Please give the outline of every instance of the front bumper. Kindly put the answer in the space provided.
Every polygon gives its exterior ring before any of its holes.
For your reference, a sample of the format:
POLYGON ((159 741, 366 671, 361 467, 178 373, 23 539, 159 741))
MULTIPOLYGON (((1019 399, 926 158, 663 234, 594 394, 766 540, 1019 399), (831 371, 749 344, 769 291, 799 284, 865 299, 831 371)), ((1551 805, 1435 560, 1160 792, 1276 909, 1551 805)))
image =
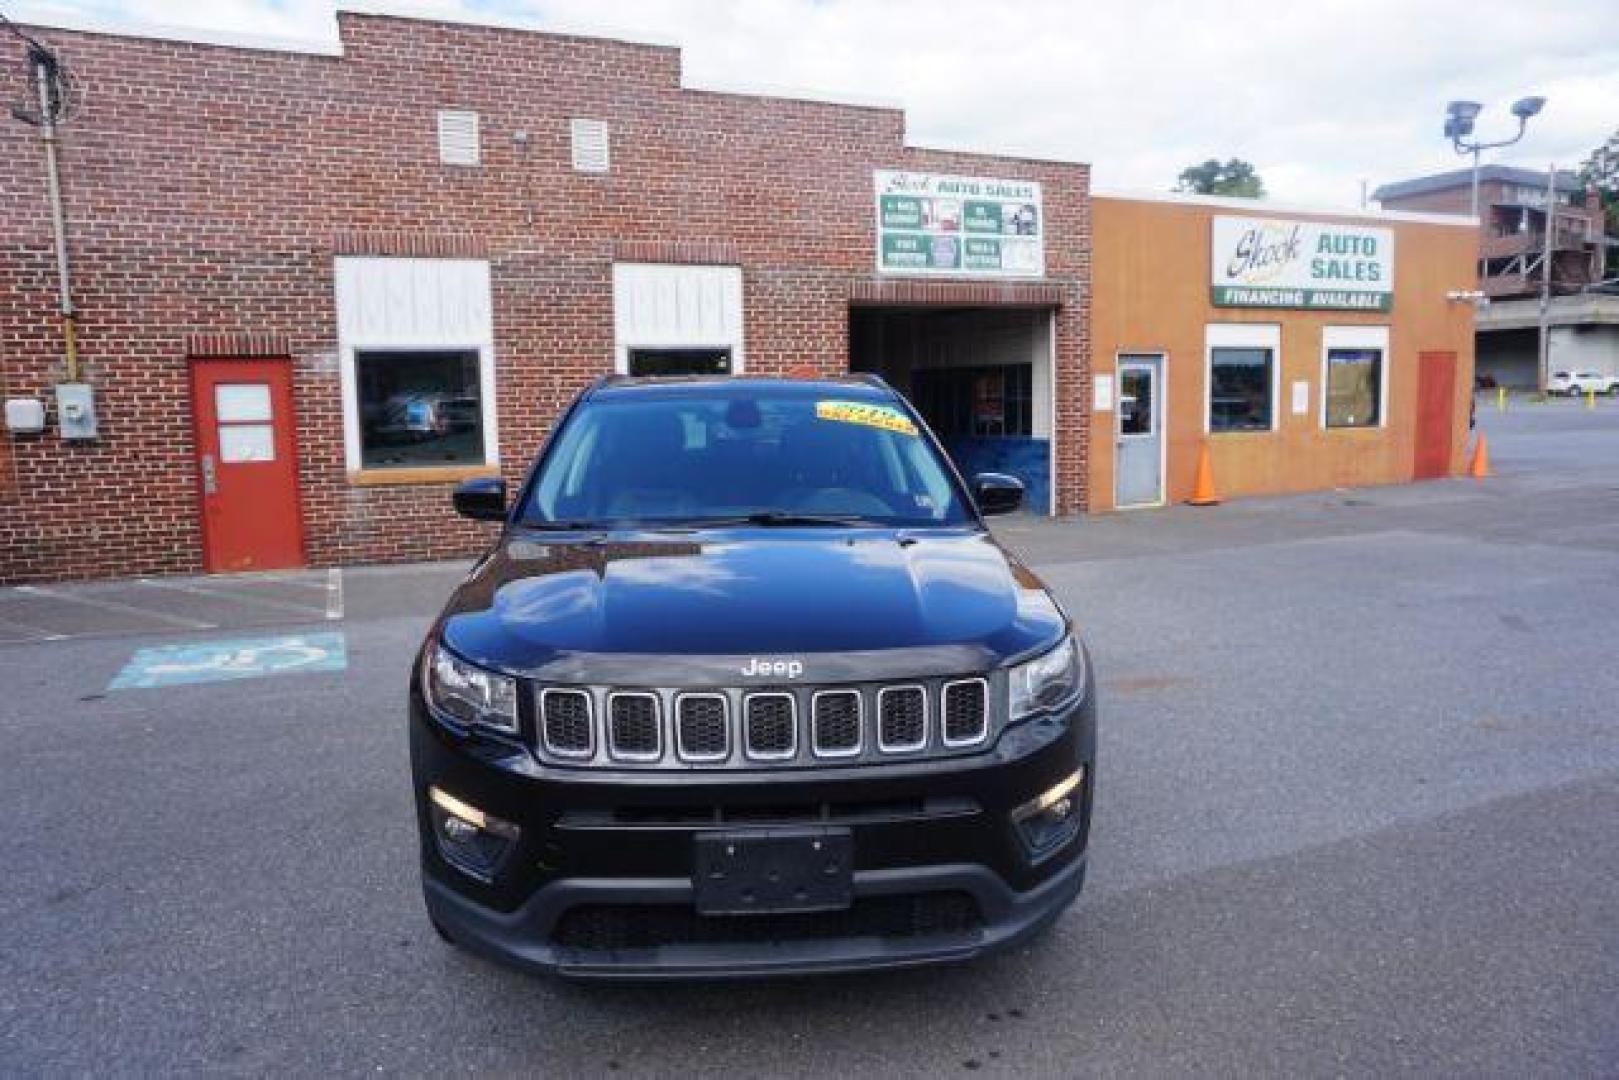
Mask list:
POLYGON ((959 961, 1010 946, 1038 932, 1074 900, 1082 888, 1094 790, 1095 706, 1090 694, 1065 712, 1009 728, 985 752, 971 757, 888 765, 648 775, 619 770, 544 768, 517 748, 454 733, 432 719, 413 691, 411 737, 426 904, 435 923, 459 944, 493 958, 533 970, 591 977, 672 978, 845 972, 959 961), (707 829, 736 831, 786 824, 847 827, 853 839, 853 903, 847 911, 786 915, 700 916, 693 907, 693 836, 707 829), (494 874, 481 881, 445 861, 434 838, 426 793, 432 785, 518 826, 521 834, 494 874), (1012 811, 1082 768, 1076 830, 1067 842, 1034 858, 1011 820, 1012 811))

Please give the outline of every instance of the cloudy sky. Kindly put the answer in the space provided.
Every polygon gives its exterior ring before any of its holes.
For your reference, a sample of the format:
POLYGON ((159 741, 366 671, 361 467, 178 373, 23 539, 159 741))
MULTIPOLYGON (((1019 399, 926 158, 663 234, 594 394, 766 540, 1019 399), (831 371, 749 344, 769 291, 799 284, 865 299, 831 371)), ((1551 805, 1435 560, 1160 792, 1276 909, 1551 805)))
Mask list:
MULTIPOLYGON (((1232 0, 449 0, 410 0, 384 9, 572 29, 598 28, 682 45, 688 86, 787 90, 892 102, 907 108, 911 141, 1092 161, 1099 188, 1169 189, 1182 166, 1213 156, 1237 156, 1255 162, 1273 198, 1335 207, 1357 203, 1361 186, 1460 165, 1440 134, 1444 102, 1461 96, 1487 103, 1480 130, 1487 137, 1511 133, 1510 101, 1533 92, 1551 99, 1524 141, 1495 159, 1542 168, 1549 161, 1572 167, 1619 126, 1619 4, 1614 0, 1232 0)), ((0 10, 20 21, 91 21, 128 28, 182 26, 330 43, 336 39, 332 0, 0 0, 0 10)))

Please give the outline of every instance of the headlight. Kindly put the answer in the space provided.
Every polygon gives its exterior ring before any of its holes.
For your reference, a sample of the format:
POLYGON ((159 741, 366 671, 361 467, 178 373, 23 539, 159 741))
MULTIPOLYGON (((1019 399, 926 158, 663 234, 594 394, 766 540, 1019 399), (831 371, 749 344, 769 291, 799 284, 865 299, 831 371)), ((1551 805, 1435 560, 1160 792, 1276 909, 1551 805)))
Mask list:
POLYGON ((519 729, 516 704, 517 698, 516 682, 513 678, 491 672, 464 661, 436 642, 428 653, 424 682, 425 695, 433 707, 462 723, 485 725, 514 735, 519 729))
POLYGON ((1014 722, 1032 713, 1060 704, 1079 694, 1084 688, 1086 676, 1084 661, 1074 638, 1070 635, 1047 653, 1011 669, 1009 675, 1009 717, 1014 722))

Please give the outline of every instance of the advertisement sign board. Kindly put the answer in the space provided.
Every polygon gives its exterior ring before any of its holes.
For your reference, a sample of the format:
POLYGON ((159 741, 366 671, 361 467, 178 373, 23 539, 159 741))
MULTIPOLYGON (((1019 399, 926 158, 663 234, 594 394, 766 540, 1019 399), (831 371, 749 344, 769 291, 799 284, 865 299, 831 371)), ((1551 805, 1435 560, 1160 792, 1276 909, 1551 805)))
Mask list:
POLYGON ((884 170, 874 172, 877 222, 877 267, 878 273, 1008 278, 1042 277, 1044 273, 1042 186, 1037 182, 884 170))
POLYGON ((1212 303, 1216 306, 1389 311, 1392 304, 1394 281, 1394 237, 1391 229, 1306 221, 1217 216, 1212 219, 1211 274, 1212 303))

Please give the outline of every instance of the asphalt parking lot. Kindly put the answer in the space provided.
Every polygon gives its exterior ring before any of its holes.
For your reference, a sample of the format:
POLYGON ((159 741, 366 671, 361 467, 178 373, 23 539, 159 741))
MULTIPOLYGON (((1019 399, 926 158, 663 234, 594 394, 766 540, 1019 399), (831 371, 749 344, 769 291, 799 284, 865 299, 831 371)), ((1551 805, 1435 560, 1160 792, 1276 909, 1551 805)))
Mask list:
POLYGON ((1081 619, 1095 656, 1103 695, 1101 769, 1090 878, 1084 896, 1046 936, 1023 950, 965 967, 852 979, 645 988, 575 985, 518 975, 440 945, 421 912, 402 713, 410 655, 460 564, 218 579, 104 583, 0 591, 0 865, 0 1071, 37 1072, 542 1072, 564 1074, 1619 1074, 1619 403, 1522 405, 1501 416, 1480 405, 1498 476, 1049 523, 1017 519, 1002 530, 1081 619), (236 678, 197 683, 188 674, 224 664, 236 678))

